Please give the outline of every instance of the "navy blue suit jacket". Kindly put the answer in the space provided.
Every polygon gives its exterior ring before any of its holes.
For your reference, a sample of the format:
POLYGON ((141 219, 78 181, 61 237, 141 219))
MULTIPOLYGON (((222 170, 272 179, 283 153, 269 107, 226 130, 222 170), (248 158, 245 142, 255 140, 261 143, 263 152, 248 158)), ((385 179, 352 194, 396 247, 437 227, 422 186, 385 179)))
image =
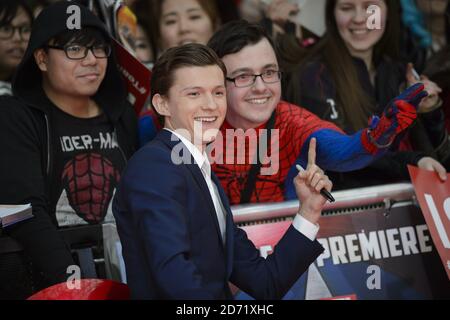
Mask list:
POLYGON ((168 131, 162 130, 155 139, 140 150, 133 156, 124 172, 113 203, 113 209, 122 245, 128 284, 134 299, 228 299, 232 298, 227 282, 231 282, 256 299, 281 299, 298 278, 323 251, 322 246, 316 241, 311 241, 291 226, 278 244, 274 253, 266 259, 260 257, 260 253, 247 237, 245 232, 236 226, 233 221, 227 198, 216 176, 212 174, 213 182, 217 185, 221 199, 226 210, 226 243, 222 242, 215 210, 207 185, 198 166, 182 143, 168 131), (184 156, 191 163, 178 165, 171 160, 172 149, 184 156))

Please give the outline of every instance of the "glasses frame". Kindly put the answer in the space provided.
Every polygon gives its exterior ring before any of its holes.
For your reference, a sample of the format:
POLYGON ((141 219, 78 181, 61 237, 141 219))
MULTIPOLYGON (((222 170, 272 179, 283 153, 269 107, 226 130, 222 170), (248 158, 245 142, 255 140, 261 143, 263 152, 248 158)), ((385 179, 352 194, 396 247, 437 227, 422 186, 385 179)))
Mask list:
POLYGON ((3 25, 2 25, 0 28, 7 27, 13 28, 12 29, 12 33, 8 37, 4 37, 0 36, 0 40, 8 40, 13 38, 16 32, 16 30, 18 31, 20 39, 23 41, 29 41, 31 34, 31 25, 29 26, 22 25, 22 26, 3 25), (28 28, 29 30, 29 34, 27 38, 26 39, 23 35, 23 28, 28 28))
POLYGON ((283 74, 283 72, 279 70, 275 72, 278 74, 278 77, 276 81, 272 81, 268 82, 265 80, 263 76, 266 73, 247 75, 253 77, 253 81, 250 84, 242 86, 238 86, 236 82, 236 79, 240 76, 236 76, 235 78, 226 77, 226 80, 234 83, 234 85, 238 88, 243 88, 252 86, 255 84, 257 76, 258 77, 260 77, 263 82, 267 84, 271 84, 275 83, 280 82, 283 74))
POLYGON ((98 59, 105 59, 111 56, 112 49, 110 44, 104 44, 105 48, 108 48, 108 50, 105 57, 99 57, 94 53, 93 48, 99 46, 97 45, 85 46, 73 44, 69 45, 61 46, 50 45, 46 45, 46 48, 55 49, 64 51, 67 58, 71 60, 82 60, 86 58, 90 50, 94 56, 98 59), (82 58, 73 58, 69 57, 69 55, 66 49, 73 46, 76 46, 85 47, 86 49, 82 58))

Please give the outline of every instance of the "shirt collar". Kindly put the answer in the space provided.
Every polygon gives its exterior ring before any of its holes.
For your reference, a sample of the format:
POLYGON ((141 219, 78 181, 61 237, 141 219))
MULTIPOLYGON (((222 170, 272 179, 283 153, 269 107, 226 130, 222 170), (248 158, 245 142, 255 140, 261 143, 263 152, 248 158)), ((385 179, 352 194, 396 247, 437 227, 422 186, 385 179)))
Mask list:
POLYGON ((183 136, 172 130, 167 128, 163 129, 166 130, 170 132, 178 138, 179 138, 181 142, 185 145, 193 157, 195 161, 201 170, 204 164, 210 165, 209 161, 207 157, 206 152, 201 153, 199 149, 187 139, 183 136))

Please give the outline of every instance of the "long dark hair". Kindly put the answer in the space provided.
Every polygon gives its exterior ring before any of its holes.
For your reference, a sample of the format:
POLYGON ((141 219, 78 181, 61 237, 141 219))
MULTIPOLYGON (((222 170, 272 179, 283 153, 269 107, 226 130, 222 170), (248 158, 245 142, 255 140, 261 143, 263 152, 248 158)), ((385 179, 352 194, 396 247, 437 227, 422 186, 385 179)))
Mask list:
MULTIPOLYGON (((326 11, 326 16, 327 32, 323 39, 314 47, 306 59, 300 62, 296 69, 301 72, 301 68, 307 63, 320 57, 330 74, 334 83, 336 90, 336 101, 344 115, 346 125, 354 130, 359 130, 367 125, 368 116, 375 111, 374 103, 367 96, 362 87, 351 55, 339 33, 337 26, 334 12, 338 0, 327 0, 326 11)), ((387 20, 384 34, 374 48, 373 61, 376 66, 384 56, 394 60, 399 60, 400 18, 400 9, 398 0, 384 0, 387 6, 387 20)), ((295 77, 292 77, 291 83, 287 89, 290 93, 301 90, 305 90, 305 88, 298 88, 298 82, 295 84, 295 77)))
POLYGON ((153 4, 152 0, 138 0, 130 7, 136 16, 139 25, 143 28, 145 32, 151 48, 152 54, 155 60, 157 56, 158 52, 158 44, 157 42, 159 26, 157 26, 155 15, 155 4, 153 4))

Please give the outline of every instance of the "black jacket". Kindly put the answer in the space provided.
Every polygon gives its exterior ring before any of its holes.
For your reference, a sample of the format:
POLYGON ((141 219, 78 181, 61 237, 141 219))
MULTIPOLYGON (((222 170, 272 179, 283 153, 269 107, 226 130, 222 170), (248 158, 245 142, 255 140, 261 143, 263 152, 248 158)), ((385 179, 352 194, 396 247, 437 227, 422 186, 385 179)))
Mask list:
MULTIPOLYGON (((0 204, 17 204, 32 203, 34 218, 17 224, 3 231, 20 242, 31 259, 35 267, 43 273, 46 285, 65 281, 67 266, 74 264, 69 250, 57 231, 55 213, 56 201, 52 199, 54 180, 52 169, 54 158, 53 152, 55 143, 52 139, 53 122, 50 110, 55 107, 46 96, 42 88, 41 73, 34 61, 33 53, 53 37, 66 30, 67 7, 75 2, 62 1, 45 9, 34 23, 29 45, 13 81, 13 97, 0 97, 0 149, 2 153, 0 160, 0 204)), ((93 98, 110 120, 116 132, 119 145, 125 158, 131 157, 137 145, 137 128, 136 117, 131 106, 126 100, 126 92, 113 56, 109 60, 105 78, 97 93, 93 98)), ((101 21, 88 10, 80 6, 82 27, 90 26, 100 29, 108 39, 110 38, 101 21)))

